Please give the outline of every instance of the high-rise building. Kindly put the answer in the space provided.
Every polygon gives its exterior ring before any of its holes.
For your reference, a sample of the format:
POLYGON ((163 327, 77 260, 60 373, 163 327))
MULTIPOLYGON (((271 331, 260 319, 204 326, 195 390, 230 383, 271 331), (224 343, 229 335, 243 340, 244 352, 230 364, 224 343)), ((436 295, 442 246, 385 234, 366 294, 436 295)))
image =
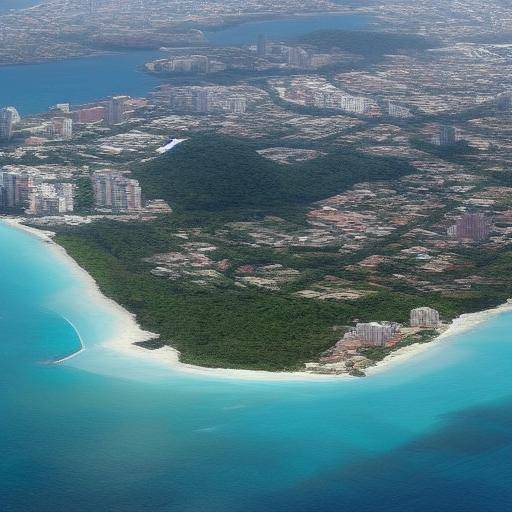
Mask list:
POLYGON ((25 173, 11 172, 1 172, 1 183, 4 189, 4 208, 12 209, 13 208, 24 208, 27 206, 30 192, 33 186, 33 179, 25 173))
POLYGON ((18 124, 21 120, 21 117, 16 108, 12 106, 6 107, 7 108, 5 109, 13 113, 12 114, 12 119, 13 125, 14 125, 18 124))
POLYGON ((309 52, 300 47, 290 47, 288 51, 288 65, 292 66, 304 68, 310 67, 311 61, 309 52))
POLYGON ((410 325, 413 327, 417 327, 434 328, 438 326, 440 322, 440 318, 439 313, 437 310, 427 307, 422 307, 411 310, 410 315, 410 325))
POLYGON ((455 237, 460 240, 465 240, 482 241, 488 238, 492 229, 492 222, 488 217, 481 213, 467 213, 458 219, 455 225, 448 230, 448 234, 455 237))
POLYGON ((101 106, 95 107, 78 109, 72 112, 72 118, 74 122, 79 123, 88 124, 92 124, 101 122, 105 120, 107 116, 107 111, 105 107, 101 106))
POLYGON ((6 209, 6 192, 5 188, 1 182, 0 183, 0 211, 2 211, 6 209))
POLYGON ((510 92, 500 94, 497 98, 497 105, 499 110, 510 110, 512 107, 512 93, 510 92))
POLYGON ((70 112, 70 104, 68 103, 59 103, 50 108, 50 111, 57 112, 55 113, 60 113, 69 114, 70 112))
POLYGON ((201 89, 196 91, 195 99, 196 111, 200 113, 207 113, 209 109, 209 91, 206 89, 201 89))
POLYGON ((73 185, 70 183, 42 183, 33 187, 29 195, 29 203, 25 213, 33 215, 54 215, 71 212, 73 211, 73 185))
POLYGON ((257 46, 257 55, 262 58, 265 58, 267 55, 267 39, 265 34, 260 34, 258 35, 257 46))
POLYGON ((8 108, 2 108, 0 111, 0 140, 10 140, 12 136, 14 124, 14 115, 12 111, 8 108))
POLYGON ((389 116, 399 118, 408 118, 412 117, 412 115, 410 109, 398 105, 389 101, 388 104, 388 112, 389 116))
POLYGON ((123 123, 125 120, 125 102, 131 98, 128 96, 114 96, 109 100, 108 107, 108 111, 107 120, 109 125, 114 125, 123 123))
POLYGON ((92 181, 96 206, 100 208, 108 208, 115 211, 136 210, 140 209, 142 205, 141 196, 141 189, 137 180, 127 178, 118 173, 110 171, 101 171, 94 174, 92 181))
POLYGON ((73 122, 71 118, 63 117, 56 117, 51 119, 51 127, 52 135, 61 137, 64 139, 71 139, 73 134, 73 122))
POLYGON ((244 114, 246 111, 247 105, 247 101, 245 97, 241 96, 233 97, 230 101, 230 111, 236 114, 244 114))
POLYGON ((356 323, 355 336, 369 345, 382 346, 389 340, 393 338, 400 330, 400 324, 393 322, 372 322, 368 323, 356 323))
POLYGON ((455 127, 446 125, 440 125, 438 133, 432 138, 432 143, 438 146, 447 146, 456 144, 457 140, 457 131, 455 127))

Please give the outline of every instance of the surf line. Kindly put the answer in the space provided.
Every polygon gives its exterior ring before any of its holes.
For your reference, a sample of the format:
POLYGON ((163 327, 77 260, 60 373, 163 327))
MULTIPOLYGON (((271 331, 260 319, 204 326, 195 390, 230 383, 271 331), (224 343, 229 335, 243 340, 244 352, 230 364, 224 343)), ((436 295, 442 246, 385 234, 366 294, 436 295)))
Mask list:
POLYGON ((76 351, 66 356, 61 358, 54 361, 53 360, 53 364, 60 364, 65 362, 75 357, 81 353, 85 351, 85 345, 81 336, 78 330, 74 324, 68 319, 66 317, 62 316, 63 319, 72 327, 78 338, 80 343, 80 348, 76 351))

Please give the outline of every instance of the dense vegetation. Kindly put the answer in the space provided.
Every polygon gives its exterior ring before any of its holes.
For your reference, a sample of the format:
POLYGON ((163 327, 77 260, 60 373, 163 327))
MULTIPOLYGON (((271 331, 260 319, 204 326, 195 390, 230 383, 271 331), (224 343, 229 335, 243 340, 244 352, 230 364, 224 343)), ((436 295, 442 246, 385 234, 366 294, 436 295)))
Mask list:
POLYGON ((478 149, 472 147, 465 141, 459 141, 454 144, 442 146, 436 145, 419 138, 413 138, 409 140, 412 147, 446 160, 456 162, 463 161, 464 157, 467 156, 478 154, 478 149))
POLYGON ((347 149, 342 149, 311 161, 292 165, 279 164, 260 156, 250 144, 225 137, 211 135, 196 137, 184 142, 167 154, 138 166, 132 171, 140 181, 147 198, 163 198, 179 211, 221 211, 231 209, 245 210, 250 209, 264 209, 304 204, 339 193, 355 183, 368 180, 386 180, 398 178, 415 170, 407 163, 399 159, 370 156, 347 149))
MULTIPOLYGON (((80 227, 62 229, 56 240, 96 279, 104 293, 134 312, 144 328, 161 334, 161 342, 170 344, 182 352, 182 361, 208 366, 276 370, 299 368, 305 362, 314 360, 340 337, 340 330, 333 330, 334 326, 352 325, 355 318, 362 321, 385 320, 407 321, 410 309, 427 304, 439 310, 446 320, 463 313, 485 309, 503 302, 512 291, 508 286, 482 288, 461 296, 445 297, 438 294, 421 294, 413 289, 383 288, 374 295, 354 301, 320 301, 295 297, 292 291, 317 280, 328 273, 341 277, 357 279, 342 269, 347 260, 333 248, 318 252, 287 250, 258 249, 232 244, 223 245, 212 255, 215 259, 229 257, 235 265, 248 264, 283 263, 301 271, 302 278, 295 286, 274 292, 253 288, 241 288, 230 286, 200 286, 184 281, 172 281, 151 275, 152 265, 145 263, 142 258, 161 252, 177 250, 182 240, 173 236, 178 230, 197 226, 197 219, 177 214, 149 223, 123 223, 104 221, 80 227)), ((512 256, 506 252, 489 257, 474 257, 480 275, 506 275, 512 271, 512 256)))
POLYGON ((320 49, 327 51, 336 48, 349 52, 371 57, 395 53, 401 50, 423 50, 437 46, 437 41, 413 34, 401 34, 381 32, 336 30, 319 30, 300 36, 297 40, 298 43, 312 45, 320 49))
MULTIPOLYGON (((368 248, 348 256, 341 255, 336 246, 319 249, 290 247, 277 249, 245 245, 233 234, 217 236, 218 228, 225 234, 234 212, 250 216, 259 208, 277 209, 282 206, 291 226, 303 221, 300 211, 304 202, 345 189, 351 182, 371 178, 388 179, 409 171, 410 167, 398 160, 369 157, 352 152, 338 152, 305 164, 285 166, 263 159, 248 145, 224 138, 193 139, 177 147, 176 151, 142 165, 135 171, 149 197, 165 197, 175 208, 175 212, 151 222, 120 223, 106 220, 83 226, 61 228, 56 240, 96 279, 104 293, 132 311, 144 328, 160 334, 161 340, 147 345, 153 347, 168 343, 180 351, 184 362, 207 366, 273 370, 298 369, 305 362, 315 360, 341 336, 343 326, 352 325, 356 318, 362 321, 383 320, 407 321, 410 309, 427 304, 438 309, 446 320, 461 313, 485 309, 504 301, 512 291, 510 286, 493 287, 486 285, 461 295, 448 297, 433 293, 423 294, 400 282, 389 280, 386 286, 373 287, 373 295, 356 300, 324 301, 297 297, 294 293, 330 275, 364 286, 366 274, 346 270, 346 265, 360 260, 376 249, 368 248), (143 261, 147 256, 170 251, 179 251, 185 240, 175 235, 182 230, 192 233, 194 228, 200 228, 189 240, 205 242, 218 246, 209 256, 216 261, 228 259, 232 266, 217 285, 201 285, 186 279, 170 280, 150 274, 154 265, 143 261), (275 262, 300 271, 300 279, 275 291, 234 286, 233 273, 241 265, 267 265, 275 262)), ((475 265, 475 274, 486 276, 509 275, 512 270, 512 257, 506 252, 488 255, 475 249, 468 256, 475 265)), ((381 242, 384 253, 400 234, 398 230, 381 242)), ((382 278, 397 270, 382 268, 379 272, 382 278)), ((372 353, 372 359, 386 354, 372 353)), ((445 213, 441 208, 435 215, 445 213)))
POLYGON ((94 206, 94 193, 90 177, 86 176, 81 176, 77 181, 77 186, 75 192, 75 210, 78 212, 86 212, 91 210, 94 206))

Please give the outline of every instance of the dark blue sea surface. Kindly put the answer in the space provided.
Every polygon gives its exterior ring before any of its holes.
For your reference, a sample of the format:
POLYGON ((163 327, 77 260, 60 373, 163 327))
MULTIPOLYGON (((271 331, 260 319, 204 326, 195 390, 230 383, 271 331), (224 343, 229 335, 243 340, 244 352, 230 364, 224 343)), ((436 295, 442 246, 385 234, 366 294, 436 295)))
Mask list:
POLYGON ((364 28, 369 22, 371 18, 369 16, 353 15, 322 14, 322 15, 301 16, 289 18, 250 22, 228 28, 221 31, 216 31, 204 32, 210 42, 221 45, 234 45, 256 43, 259 34, 264 34, 271 41, 284 41, 312 31, 324 29, 341 29, 352 30, 364 28))
POLYGON ((285 512, 377 511, 396 512, 503 512, 512 506, 512 313, 496 315, 475 328, 432 345, 409 360, 367 378, 321 382, 289 382, 233 380, 179 373, 162 363, 125 355, 111 347, 126 325, 126 319, 93 291, 88 280, 54 248, 26 234, 0 223, 0 509, 4 512, 285 512), (80 335, 86 350, 60 366, 47 363, 80 349, 80 335))

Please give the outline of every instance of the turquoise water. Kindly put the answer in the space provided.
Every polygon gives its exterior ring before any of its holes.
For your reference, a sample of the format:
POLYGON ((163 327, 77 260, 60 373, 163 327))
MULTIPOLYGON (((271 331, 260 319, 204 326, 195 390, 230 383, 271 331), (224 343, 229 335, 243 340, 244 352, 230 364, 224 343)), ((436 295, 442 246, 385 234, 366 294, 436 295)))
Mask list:
POLYGON ((366 379, 332 382, 255 382, 199 377, 174 373, 159 365, 120 355, 100 345, 115 335, 120 318, 103 304, 94 303, 82 278, 77 277, 68 263, 41 241, 0 223, 0 434, 0 510, 8 512, 178 512, 248 512, 420 511, 505 511, 512 505, 512 380, 512 314, 497 315, 472 331, 453 338, 384 373, 366 379), (86 344, 86 351, 61 366, 46 363, 80 348, 74 324, 86 344))
POLYGON ((360 29, 368 24, 370 17, 358 15, 347 15, 324 14, 322 15, 315 15, 263 21, 256 21, 234 26, 221 31, 204 32, 210 42, 221 45, 234 45, 256 43, 259 34, 265 34, 269 41, 283 41, 313 31, 323 29, 344 29, 349 30, 360 29))

